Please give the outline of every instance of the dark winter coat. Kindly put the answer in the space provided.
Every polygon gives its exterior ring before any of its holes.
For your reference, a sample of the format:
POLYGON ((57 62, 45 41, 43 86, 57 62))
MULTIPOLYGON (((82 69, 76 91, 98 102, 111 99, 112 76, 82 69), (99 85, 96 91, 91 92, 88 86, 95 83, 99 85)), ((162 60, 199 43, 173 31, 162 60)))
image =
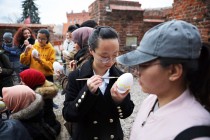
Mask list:
POLYGON ((36 92, 41 95, 42 95, 42 96, 44 100, 44 118, 45 122, 49 125, 56 131, 56 135, 60 135, 59 134, 61 130, 61 126, 60 122, 56 120, 56 118, 55 114, 53 110, 53 98, 57 95, 58 91, 58 90, 57 86, 53 83, 47 80, 45 80, 45 83, 41 86, 36 88, 35 91, 36 92))
POLYGON ((10 115, 11 118, 19 120, 25 127, 26 128, 33 139, 34 140, 52 140, 56 138, 56 134, 55 130, 52 129, 48 124, 44 122, 43 109, 43 105, 44 103, 42 98, 41 95, 37 94, 36 93, 36 98, 34 102, 33 102, 26 108, 19 111, 10 115))
POLYGON ((4 121, 0 120, 0 140, 32 140, 32 139, 28 132, 22 124, 17 120, 9 119, 11 120, 6 120, 4 121))
MULTIPOLYGON (((119 119, 124 119, 130 116, 133 111, 134 105, 130 99, 130 95, 129 93, 122 103, 117 104, 113 101, 110 93, 110 89, 117 79, 110 79, 109 83, 103 96, 99 88, 97 94, 93 94, 89 91, 86 82, 88 81, 76 81, 77 78, 89 78, 93 76, 92 61, 93 60, 89 60, 79 69, 69 74, 68 80, 68 84, 66 90, 63 112, 63 116, 66 121, 73 122, 73 127, 72 136, 73 140, 88 140, 93 139, 108 140, 110 139, 123 140, 123 133, 119 119)), ((117 69, 114 65, 110 69, 110 76, 119 76, 124 73, 117 69)))
POLYGON ((1 72, 0 70, 0 96, 2 96, 2 88, 4 87, 8 87, 13 86, 13 82, 12 77, 13 69, 8 57, 5 53, 4 55, 4 51, 0 50, 0 66, 2 70, 1 72))
POLYGON ((37 87, 35 90, 35 92, 41 95, 42 95, 43 99, 52 99, 57 95, 58 91, 58 87, 53 83, 47 80, 45 80, 45 83, 41 86, 37 87))

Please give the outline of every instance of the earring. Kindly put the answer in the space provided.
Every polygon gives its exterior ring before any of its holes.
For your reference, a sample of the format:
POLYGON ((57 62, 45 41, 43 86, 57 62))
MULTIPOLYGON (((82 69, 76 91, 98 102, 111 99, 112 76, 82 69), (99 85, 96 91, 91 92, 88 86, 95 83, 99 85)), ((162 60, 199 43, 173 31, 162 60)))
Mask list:
POLYGON ((174 81, 174 77, 170 76, 169 79, 170 81, 174 81))

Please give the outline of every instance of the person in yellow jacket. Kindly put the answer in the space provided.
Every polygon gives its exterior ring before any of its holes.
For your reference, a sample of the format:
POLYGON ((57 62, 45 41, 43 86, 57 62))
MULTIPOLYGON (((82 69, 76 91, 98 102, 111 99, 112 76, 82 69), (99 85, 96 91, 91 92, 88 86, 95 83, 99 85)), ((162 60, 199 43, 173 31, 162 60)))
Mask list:
POLYGON ((53 82, 53 63, 55 60, 55 50, 54 48, 49 41, 50 35, 49 31, 46 29, 40 29, 38 32, 37 38, 37 42, 33 45, 28 45, 25 50, 20 56, 20 62, 23 64, 30 65, 30 69, 31 68, 35 69, 41 72, 45 75, 46 79, 53 82))

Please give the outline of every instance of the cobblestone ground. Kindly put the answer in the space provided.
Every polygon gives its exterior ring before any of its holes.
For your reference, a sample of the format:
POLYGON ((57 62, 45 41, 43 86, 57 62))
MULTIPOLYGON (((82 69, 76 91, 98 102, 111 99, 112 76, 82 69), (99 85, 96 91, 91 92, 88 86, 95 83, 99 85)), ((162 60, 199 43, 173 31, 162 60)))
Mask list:
MULTIPOLYGON (((137 112, 140 104, 141 104, 142 100, 148 95, 140 91, 140 87, 139 87, 137 79, 134 79, 134 85, 132 86, 131 93, 131 98, 133 101, 135 105, 134 111, 133 112, 131 116, 126 119, 121 120, 122 127, 124 132, 124 140, 129 140, 130 130, 132 125, 137 112)), ((69 138, 69 136, 63 124, 65 122, 62 116, 63 101, 64 101, 65 96, 60 94, 60 91, 56 97, 55 96, 54 102, 59 105, 59 109, 54 109, 55 112, 58 120, 60 121, 62 126, 61 131, 61 133, 57 139, 58 140, 68 140, 69 138)))

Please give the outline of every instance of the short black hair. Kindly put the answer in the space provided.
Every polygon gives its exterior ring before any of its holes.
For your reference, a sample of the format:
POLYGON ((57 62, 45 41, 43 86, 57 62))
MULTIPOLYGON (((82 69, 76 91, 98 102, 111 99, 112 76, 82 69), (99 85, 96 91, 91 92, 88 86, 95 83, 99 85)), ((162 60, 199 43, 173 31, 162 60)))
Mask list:
POLYGON ((78 29, 78 27, 74 25, 70 25, 68 28, 67 32, 71 32, 71 34, 74 30, 78 29))
POLYGON ((38 32, 38 33, 45 34, 47 38, 47 42, 46 42, 47 44, 50 40, 50 33, 48 29, 40 29, 38 32))
POLYGON ((94 28, 98 25, 95 20, 88 20, 84 22, 79 26, 82 27, 89 27, 94 28))

